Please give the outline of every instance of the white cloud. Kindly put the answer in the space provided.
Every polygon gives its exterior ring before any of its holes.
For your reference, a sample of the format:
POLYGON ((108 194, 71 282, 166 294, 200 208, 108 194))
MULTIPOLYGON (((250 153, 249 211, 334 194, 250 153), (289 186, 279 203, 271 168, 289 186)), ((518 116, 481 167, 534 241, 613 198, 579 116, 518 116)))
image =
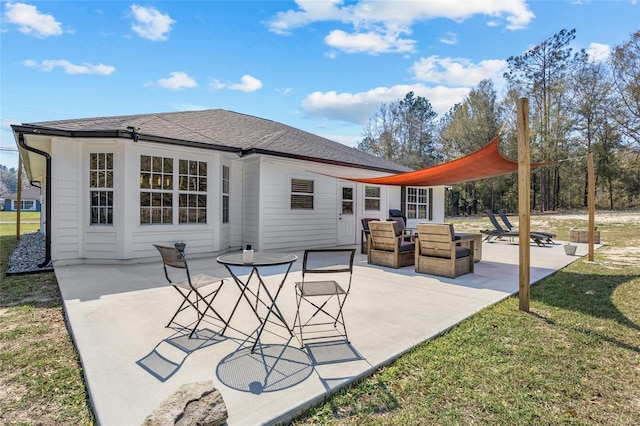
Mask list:
POLYGON ((349 53, 363 52, 368 53, 397 52, 409 52, 414 50, 415 41, 401 36, 411 33, 411 26, 417 22, 440 18, 450 19, 459 22, 476 15, 484 15, 490 18, 486 24, 491 26, 501 23, 508 29, 514 30, 525 28, 534 17, 524 0, 507 1, 503 0, 462 1, 441 0, 419 1, 386 1, 362 0, 356 3, 345 4, 342 0, 323 1, 305 0, 297 0, 298 9, 278 13, 266 24, 271 32, 283 35, 289 34, 292 30, 317 22, 336 22, 352 26, 353 32, 335 29, 329 32, 324 41, 332 47, 341 49, 349 53), (376 43, 381 43, 381 47, 376 50, 376 43))
POLYGON ((427 87, 421 84, 412 85, 398 85, 390 87, 378 87, 365 92, 355 93, 338 93, 334 91, 324 92, 315 92, 310 94, 303 100, 302 107, 307 116, 315 118, 322 118, 338 120, 359 124, 363 124, 375 114, 381 104, 396 101, 405 97, 408 92, 413 91, 415 95, 428 99, 434 111, 441 115, 445 113, 455 104, 463 101, 470 89, 464 87, 450 88, 441 86, 433 87, 427 87))
POLYGON ((230 84, 222 82, 218 80, 214 80, 209 84, 209 88, 213 90, 220 90, 225 89, 242 91, 246 93, 253 92, 259 90, 263 85, 262 81, 250 75, 243 75, 241 79, 240 83, 230 84))
POLYGON ((51 15, 39 12, 35 6, 22 3, 7 3, 4 17, 7 23, 15 24, 19 26, 19 31, 25 34, 43 38, 62 34, 61 24, 51 15))
POLYGON ((285 96, 291 94, 292 92, 292 88, 290 87, 289 87, 282 89, 276 88, 275 91, 280 94, 285 96))
POLYGON ((597 43, 591 43, 589 47, 586 51, 591 61, 597 62, 601 62, 606 60, 609 56, 611 52, 611 48, 609 45, 597 43))
POLYGON ((185 72, 170 72, 171 77, 164 79, 160 79, 156 82, 160 87, 176 90, 184 88, 190 88, 197 87, 196 81, 185 72))
POLYGON ((338 7, 344 2, 341 0, 317 1, 311 0, 297 0, 296 2, 301 10, 297 11, 290 10, 285 12, 278 12, 274 18, 266 23, 270 30, 275 33, 283 35, 290 33, 292 29, 307 25, 317 21, 327 21, 336 20, 338 21, 349 18, 349 11, 338 7))
POLYGON ((232 84, 227 87, 231 90, 236 90, 248 93, 249 92, 253 92, 258 90, 262 88, 263 84, 260 80, 250 75, 245 75, 241 77, 241 82, 236 84, 232 84))
POLYGON ((162 41, 167 40, 167 35, 171 29, 171 27, 176 21, 171 18, 168 14, 163 14, 153 7, 146 7, 133 4, 131 7, 136 22, 132 24, 132 30, 141 37, 153 41, 162 41))
POLYGON ((458 43, 457 34, 453 32, 448 32, 443 36, 442 36, 438 39, 441 43, 449 45, 454 45, 458 43))
POLYGON ((503 60, 485 60, 475 64, 468 59, 460 58, 440 58, 437 56, 432 56, 428 58, 422 58, 413 64, 411 70, 417 80, 434 83, 458 86, 474 86, 484 79, 500 76, 507 66, 507 62, 503 60))
POLYGON ((44 72, 50 72, 57 67, 61 68, 68 74, 86 74, 109 75, 115 72, 116 68, 113 66, 109 66, 102 64, 93 65, 88 63, 74 64, 67 60, 63 59, 57 60, 44 60, 40 62, 32 60, 27 60, 23 61, 23 65, 27 67, 38 68, 44 72))
POLYGON ((396 52, 414 52, 415 40, 405 39, 400 38, 400 34, 387 32, 385 33, 380 33, 372 31, 368 32, 350 34, 340 30, 333 30, 325 38, 326 44, 337 49, 342 50, 348 53, 365 53, 372 54, 396 52))

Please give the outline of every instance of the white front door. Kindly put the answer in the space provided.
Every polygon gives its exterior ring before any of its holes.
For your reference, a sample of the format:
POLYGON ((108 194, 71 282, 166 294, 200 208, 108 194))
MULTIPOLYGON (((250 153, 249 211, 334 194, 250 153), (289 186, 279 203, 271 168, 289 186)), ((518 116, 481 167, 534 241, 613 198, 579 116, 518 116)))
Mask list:
POLYGON ((356 208, 355 204, 356 200, 355 187, 355 183, 350 182, 338 181, 338 197, 337 238, 337 244, 338 246, 355 244, 356 228, 355 214, 356 208))

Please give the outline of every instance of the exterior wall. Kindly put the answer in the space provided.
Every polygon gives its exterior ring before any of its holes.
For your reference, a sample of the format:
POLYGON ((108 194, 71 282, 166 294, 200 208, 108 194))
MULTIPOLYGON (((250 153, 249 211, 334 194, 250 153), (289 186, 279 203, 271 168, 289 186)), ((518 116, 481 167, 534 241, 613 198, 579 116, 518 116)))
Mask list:
POLYGON ((266 197, 262 186, 267 185, 266 180, 262 174, 260 157, 255 156, 247 159, 243 164, 242 178, 240 181, 243 188, 241 215, 242 227, 241 231, 242 237, 241 242, 241 246, 252 245, 253 250, 265 250, 262 238, 261 229, 264 225, 264 217, 261 210, 261 197, 266 197))
POLYGON ((433 223, 445 223, 445 194, 446 186, 437 186, 433 188, 433 223))
POLYGON ((83 242, 81 208, 81 193, 82 145, 73 140, 65 138, 53 138, 51 145, 51 176, 52 180, 51 197, 51 225, 49 229, 51 237, 51 253, 53 261, 66 260, 73 260, 84 257, 80 247, 83 242))
MULTIPOLYGON (((230 245, 232 224, 227 225, 227 235, 221 239, 221 154, 207 150, 134 142, 128 139, 83 140, 79 139, 59 138, 53 140, 52 147, 52 259, 57 262, 70 263, 83 259, 100 260, 121 260, 154 257, 158 255, 152 244, 163 244, 170 245, 180 240, 186 242, 188 253, 208 253, 228 250, 230 245), (176 219, 173 224, 163 224, 145 225, 140 223, 140 155, 169 157, 174 159, 174 171, 178 166, 178 159, 207 161, 207 222, 203 224, 178 224, 176 219), (89 169, 90 153, 114 153, 114 211, 113 224, 107 225, 90 224, 89 169)), ((238 205, 234 205, 231 219, 239 222, 238 205)), ((174 212, 178 209, 178 198, 174 196, 174 212)), ((237 192, 242 185, 234 185, 237 192)))
POLYGON ((162 145, 145 142, 134 143, 126 140, 125 147, 126 169, 124 174, 125 184, 119 188, 125 188, 125 195, 126 199, 123 211, 127 214, 126 225, 126 234, 130 236, 123 246, 125 259, 133 259, 159 256, 153 244, 173 245, 176 241, 185 241, 187 253, 191 254, 216 252, 221 250, 219 235, 221 218, 220 211, 221 160, 220 154, 211 151, 184 147, 162 145), (140 224, 140 159, 141 155, 146 155, 173 158, 174 170, 178 167, 178 160, 207 161, 207 221, 203 224, 179 224, 177 220, 178 200, 174 196, 174 224, 140 224))
MULTIPOLYGON (((338 176, 357 178, 379 176, 379 172, 269 156, 253 155, 241 158, 234 154, 201 149, 133 141, 129 139, 83 139, 54 138, 52 145, 52 257, 55 262, 71 263, 84 260, 99 261, 129 260, 158 257, 153 244, 171 245, 180 240, 186 242, 188 254, 227 252, 251 244, 255 250, 297 250, 312 247, 329 247, 337 245, 339 202, 339 189, 344 182, 338 176), (175 171, 179 160, 207 161, 207 222, 203 224, 178 224, 174 212, 174 224, 140 224, 140 159, 142 155, 173 158, 175 171), (114 153, 114 219, 112 225, 90 225, 89 157, 91 153, 114 153), (310 210, 291 210, 291 178, 314 180, 314 208, 310 210), (230 166, 230 223, 222 223, 222 165, 230 166)), ((355 215, 353 245, 360 242, 361 217, 386 219, 390 208, 401 208, 401 188, 380 186, 380 210, 364 211, 365 184, 353 183, 355 187, 355 215)), ((435 187, 434 192, 434 221, 444 221, 444 187, 435 187)), ((174 211, 178 210, 178 200, 174 198, 174 211)))
MULTIPOLYGON (((379 176, 379 172, 370 171, 303 161, 264 157, 261 161, 260 179, 261 231, 263 236, 258 250, 290 250, 314 247, 328 247, 335 246, 337 241, 337 225, 339 208, 338 199, 338 188, 340 179, 332 176, 359 177, 379 176), (290 205, 291 178, 309 179, 314 181, 314 210, 291 210, 290 205)), ((380 211, 364 211, 364 184, 356 184, 354 236, 353 244, 360 243, 360 218, 365 217, 376 217, 386 220, 392 199, 394 205, 400 205, 400 188, 381 186, 380 211)))

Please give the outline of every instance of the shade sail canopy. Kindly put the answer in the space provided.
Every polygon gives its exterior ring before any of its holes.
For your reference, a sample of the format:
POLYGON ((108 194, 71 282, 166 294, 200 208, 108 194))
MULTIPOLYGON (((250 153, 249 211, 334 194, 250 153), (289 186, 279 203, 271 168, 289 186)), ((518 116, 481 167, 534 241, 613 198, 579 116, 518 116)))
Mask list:
MULTIPOLYGON (((500 153, 498 145, 499 141, 498 135, 484 147, 470 154, 452 161, 423 169, 394 175, 374 178, 343 178, 349 180, 364 183, 401 186, 426 186, 449 185, 513 173, 518 171, 518 162, 506 158, 500 153)), ((531 168, 538 167, 549 163, 532 163, 531 168)))

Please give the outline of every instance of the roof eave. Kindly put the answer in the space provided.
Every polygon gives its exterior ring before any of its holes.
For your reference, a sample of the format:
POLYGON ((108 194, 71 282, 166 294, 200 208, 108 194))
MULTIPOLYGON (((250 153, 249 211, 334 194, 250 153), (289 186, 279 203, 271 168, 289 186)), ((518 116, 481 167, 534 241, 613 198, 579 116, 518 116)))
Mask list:
POLYGON ((140 141, 144 141, 174 145, 180 146, 184 146, 238 153, 242 150, 239 148, 216 144, 170 138, 136 132, 135 130, 123 130, 119 129, 107 130, 68 130, 30 125, 26 125, 13 125, 11 126, 14 133, 34 134, 50 136, 55 136, 75 138, 79 137, 90 138, 124 138, 131 139, 135 142, 140 141))
POLYGON ((381 172, 397 174, 398 173, 406 172, 406 170, 391 169, 382 167, 369 166, 353 163, 307 156, 279 152, 256 148, 242 150, 242 156, 253 154, 260 154, 307 161, 318 163, 340 166, 381 172))

